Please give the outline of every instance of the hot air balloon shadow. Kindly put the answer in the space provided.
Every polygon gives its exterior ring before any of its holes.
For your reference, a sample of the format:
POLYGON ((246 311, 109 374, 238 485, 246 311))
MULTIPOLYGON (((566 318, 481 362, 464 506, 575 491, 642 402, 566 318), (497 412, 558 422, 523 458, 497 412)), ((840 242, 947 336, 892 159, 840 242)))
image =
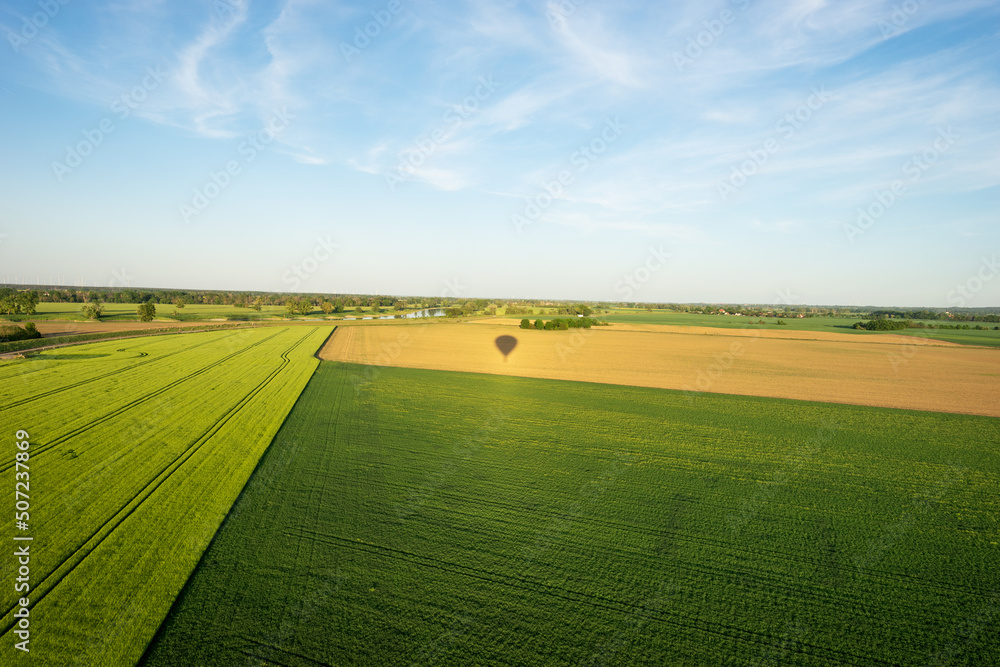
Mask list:
POLYGON ((508 356, 514 349, 517 345, 518 341, 515 337, 508 335, 501 335, 495 339, 495 344, 504 356, 504 361, 506 362, 508 356))

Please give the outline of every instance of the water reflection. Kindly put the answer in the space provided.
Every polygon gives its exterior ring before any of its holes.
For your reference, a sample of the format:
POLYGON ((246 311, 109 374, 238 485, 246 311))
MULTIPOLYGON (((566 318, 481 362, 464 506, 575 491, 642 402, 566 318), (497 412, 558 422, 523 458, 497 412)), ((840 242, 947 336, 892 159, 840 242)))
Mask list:
MULTIPOLYGON (((376 319, 384 320, 395 319, 408 319, 430 317, 441 317, 445 316, 445 309, 441 308, 434 308, 430 309, 425 309, 401 315, 388 315, 380 316, 376 319)), ((359 317, 353 316, 344 316, 343 320, 354 320, 359 319, 368 320, 375 319, 373 315, 359 317)))
POLYGON ((434 308, 432 309, 425 309, 406 314, 400 317, 409 319, 413 318, 432 317, 441 317, 445 316, 445 310, 442 308, 434 308))

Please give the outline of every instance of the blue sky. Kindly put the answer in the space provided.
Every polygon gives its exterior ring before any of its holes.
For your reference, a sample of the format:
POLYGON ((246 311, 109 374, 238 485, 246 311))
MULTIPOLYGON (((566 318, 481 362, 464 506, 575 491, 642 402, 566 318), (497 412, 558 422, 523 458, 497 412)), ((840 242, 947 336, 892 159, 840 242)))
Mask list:
POLYGON ((1000 306, 1000 40, 1000 3, 971 0, 643 2, 436 2, 432 0, 265 2, 242 0, 93 2, 38 0, 0 4, 0 280, 172 287, 606 300, 1000 306))

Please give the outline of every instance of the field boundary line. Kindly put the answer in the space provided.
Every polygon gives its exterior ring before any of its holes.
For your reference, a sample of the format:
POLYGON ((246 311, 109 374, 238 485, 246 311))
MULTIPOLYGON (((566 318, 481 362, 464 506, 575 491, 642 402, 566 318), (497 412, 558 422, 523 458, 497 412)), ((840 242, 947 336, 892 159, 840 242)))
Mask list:
MULTIPOLYGON (((193 346, 150 359, 146 359, 130 366, 96 376, 38 394, 1 406, 0 412, 26 404, 39 399, 43 398, 99 380, 103 379, 149 364, 192 350, 214 341, 206 340, 193 346)), ((98 342, 104 341, 85 341, 80 344, 98 342)))
POLYGON ((330 332, 324 339, 314 353, 313 357, 322 362, 322 358, 318 355, 320 355, 323 349, 330 341, 337 332, 339 327, 338 325, 334 325, 333 329, 330 332))
MULTIPOLYGON (((259 458, 243 487, 234 499, 222 520, 207 543, 203 552, 189 577, 188 582, 200 568, 202 559, 206 553, 210 550, 223 530, 232 519, 234 510, 245 496, 249 487, 258 475, 265 464, 265 460, 271 453, 279 434, 315 376, 323 364, 317 364, 306 383, 276 431, 274 436, 259 458)), ((150 639, 137 664, 143 664, 147 657, 150 650, 161 636, 167 621, 181 602, 188 581, 184 585, 178 593, 156 631, 150 639)), ((339 415, 340 399, 339 395, 337 403, 339 415)), ((333 330, 327 338, 333 335, 333 330)))
POLYGON ((0 353, 0 361, 15 360, 31 353, 69 346, 104 342, 141 337, 153 337, 157 336, 218 331, 223 331, 258 328, 265 325, 243 325, 229 326, 219 325, 209 328, 191 328, 177 327, 177 330, 157 331, 153 333, 145 333, 140 330, 136 334, 58 343, 45 346, 27 348, 20 350, 0 353))
MULTIPOLYGON (((665 391, 682 395, 691 392, 679 387, 666 387, 657 385, 595 380, 572 379, 553 375, 525 375, 501 373, 493 373, 481 370, 471 371, 437 367, 426 365, 383 365, 373 362, 332 359, 323 359, 328 363, 354 365, 375 368, 392 368, 495 377, 508 377, 533 380, 573 383, 665 391)), ((993 413, 908 407, 851 402, 847 400, 822 400, 815 398, 804 399, 778 395, 754 393, 734 393, 706 390, 700 394, 768 400, 776 400, 800 403, 814 403, 820 405, 842 405, 876 409, 948 415, 960 415, 995 419, 1000 418, 1000 414, 993 413)))
MULTIPOLYGON (((234 417, 282 371, 291 363, 287 356, 310 335, 310 331, 281 354, 281 364, 235 404, 222 418, 213 424, 186 449, 164 468, 134 496, 128 501, 74 551, 35 585, 33 597, 35 606, 49 594, 113 533, 120 526, 153 495, 157 489, 171 477, 182 465, 188 461, 224 426, 234 417), (93 545, 87 548, 92 541, 93 545)), ((6 636, 16 623, 8 618, 16 608, 16 605, 3 613, 0 629, 0 637, 6 636)), ((263 340, 271 340, 272 336, 263 340)))
MULTIPOLYGON (((87 431, 123 414, 129 410, 150 400, 191 379, 203 374, 241 354, 278 336, 279 332, 215 361, 200 369, 178 379, 124 405, 119 408, 69 432, 57 437, 49 442, 38 446, 35 453, 36 456, 52 449, 87 431)), ((14 467, 15 461, 9 461, 0 464, 0 472, 4 472, 14 467)))

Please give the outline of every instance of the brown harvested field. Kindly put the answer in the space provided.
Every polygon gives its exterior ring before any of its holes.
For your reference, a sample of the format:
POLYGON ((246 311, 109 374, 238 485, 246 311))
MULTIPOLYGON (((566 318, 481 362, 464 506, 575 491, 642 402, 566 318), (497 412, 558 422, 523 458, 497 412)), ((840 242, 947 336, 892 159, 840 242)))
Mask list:
MULTIPOLYGON (((647 324, 614 323, 607 326, 607 330, 663 333, 694 334, 714 336, 731 336, 740 337, 806 340, 837 341, 852 343, 876 343, 896 345, 926 345, 968 347, 956 343, 914 336, 882 333, 868 335, 801 330, 782 331, 747 328, 734 328, 647 324)), ((470 320, 478 324, 494 324, 519 327, 520 320, 504 318, 470 320)))
POLYGON ((45 337, 99 333, 151 329, 178 328, 205 326, 206 322, 179 322, 173 321, 133 322, 83 322, 48 320, 36 321, 37 330, 45 337))
POLYGON ((320 352, 322 359, 368 364, 486 373, 761 396, 995 416, 1000 415, 1000 350, 946 345, 915 345, 913 338, 899 337, 899 343, 853 338, 848 341, 616 330, 611 327, 565 331, 521 330, 502 325, 479 323, 432 323, 420 325, 340 326, 320 352), (519 344, 505 361, 493 342, 499 335, 514 335, 519 344))

